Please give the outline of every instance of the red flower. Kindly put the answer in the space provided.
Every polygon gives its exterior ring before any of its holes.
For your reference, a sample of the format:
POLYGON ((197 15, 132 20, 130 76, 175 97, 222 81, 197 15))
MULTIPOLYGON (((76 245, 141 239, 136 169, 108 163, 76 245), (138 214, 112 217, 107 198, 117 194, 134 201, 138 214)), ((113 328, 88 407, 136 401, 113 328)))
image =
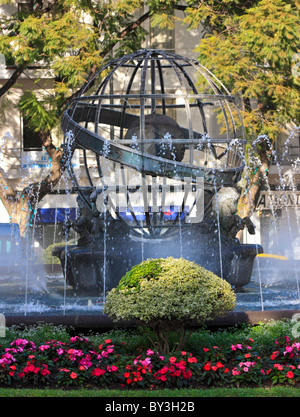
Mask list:
POLYGON ((209 371, 211 368, 211 367, 210 363, 206 363, 208 364, 205 364, 204 369, 205 371, 209 371))
POLYGON ((50 371, 48 369, 44 368, 41 372, 42 375, 44 376, 50 374, 50 371))
POLYGON ((276 352, 273 352, 271 356, 271 360, 275 360, 278 355, 279 355, 279 351, 274 351, 276 352))

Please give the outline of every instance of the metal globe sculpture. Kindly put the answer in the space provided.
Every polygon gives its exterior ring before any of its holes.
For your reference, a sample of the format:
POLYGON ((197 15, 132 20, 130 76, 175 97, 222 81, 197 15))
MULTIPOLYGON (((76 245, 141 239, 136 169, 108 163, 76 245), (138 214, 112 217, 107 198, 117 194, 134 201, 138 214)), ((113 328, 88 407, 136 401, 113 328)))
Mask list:
POLYGON ((144 258, 174 255, 174 248, 178 249, 178 256, 185 256, 222 275, 236 286, 245 285, 245 280, 237 282, 236 273, 232 269, 237 260, 253 259, 259 249, 245 245, 239 245, 235 238, 236 232, 246 226, 253 227, 249 219, 239 219, 235 212, 238 195, 237 184, 241 177, 244 166, 243 152, 245 144, 245 138, 237 100, 212 73, 195 60, 161 50, 143 50, 109 61, 82 89, 81 94, 74 99, 62 119, 62 128, 65 133, 65 155, 70 176, 78 196, 80 216, 74 227, 80 234, 78 245, 56 253, 63 265, 69 263, 68 281, 77 288, 109 288, 115 285, 127 269, 144 258), (75 157, 83 163, 83 170, 74 168, 75 157), (228 196, 227 203, 223 204, 218 194, 228 196), (207 247, 214 261, 208 259, 207 247), (82 274, 93 278, 83 280, 82 274))

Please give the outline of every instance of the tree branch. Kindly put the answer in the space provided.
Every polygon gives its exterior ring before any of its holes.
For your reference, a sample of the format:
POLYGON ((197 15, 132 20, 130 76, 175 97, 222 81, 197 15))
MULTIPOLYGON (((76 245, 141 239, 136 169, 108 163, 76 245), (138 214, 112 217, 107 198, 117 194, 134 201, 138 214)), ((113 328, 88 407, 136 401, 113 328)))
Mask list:
MULTIPOLYGON (((145 21, 150 17, 150 12, 146 12, 142 16, 119 33, 116 38, 107 45, 102 51, 99 55, 103 58, 112 50, 115 45, 129 33, 138 28, 145 21)), ((95 75, 98 68, 95 64, 91 68, 88 78, 84 85, 80 89, 75 92, 63 103, 62 108, 62 112, 64 112, 68 106, 75 97, 79 96, 86 87, 88 83, 93 77, 95 75)))
POLYGON ((23 72, 25 68, 24 66, 21 66, 17 67, 11 76, 6 82, 0 89, 0 97, 2 97, 16 82, 19 77, 23 72))

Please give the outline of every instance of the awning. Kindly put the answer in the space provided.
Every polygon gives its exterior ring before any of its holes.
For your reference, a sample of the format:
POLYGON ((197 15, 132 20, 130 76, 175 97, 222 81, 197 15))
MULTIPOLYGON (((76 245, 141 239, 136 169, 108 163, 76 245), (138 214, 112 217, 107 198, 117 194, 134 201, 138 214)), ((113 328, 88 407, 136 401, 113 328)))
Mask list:
POLYGON ((69 220, 74 221, 77 219, 78 215, 78 209, 76 208, 38 208, 37 211, 36 216, 36 220, 35 218, 36 223, 59 223, 63 222, 63 223, 69 220))

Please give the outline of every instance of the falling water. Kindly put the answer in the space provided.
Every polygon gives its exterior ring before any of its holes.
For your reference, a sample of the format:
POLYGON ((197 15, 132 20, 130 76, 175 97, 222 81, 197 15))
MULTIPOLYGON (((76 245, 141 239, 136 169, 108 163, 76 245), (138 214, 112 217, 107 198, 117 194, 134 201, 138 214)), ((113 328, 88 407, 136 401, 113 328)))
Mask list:
POLYGON ((106 211, 104 207, 104 239, 103 246, 104 244, 103 251, 103 305, 105 304, 106 298, 106 275, 107 255, 107 209, 106 211))
POLYGON ((214 178, 214 186, 216 202, 216 207, 217 225, 219 227, 217 227, 219 246, 219 253, 220 271, 220 277, 223 278, 223 274, 222 255, 222 247, 221 236, 220 219, 220 215, 218 205, 218 192, 216 182, 216 178, 214 178))
POLYGON ((67 226, 65 229, 65 251, 64 268, 64 272, 63 291, 63 313, 65 316, 66 312, 66 300, 67 282, 67 271, 68 253, 68 239, 69 229, 67 226))
MULTIPOLYGON (((287 217, 289 233, 290 235, 291 242, 293 242, 292 226, 291 223, 290 215, 287 203, 286 195, 284 195, 285 203, 285 209, 287 217)), ((275 161, 278 169, 278 173, 280 181, 280 186, 283 191, 285 187, 285 185, 282 173, 282 167, 279 162, 277 157, 276 157, 275 161)), ((298 271, 296 267, 295 262, 293 262, 294 269, 296 281, 297 290, 299 305, 300 308, 300 295, 299 280, 298 271)), ((292 131, 289 136, 285 144, 285 150, 283 156, 283 158, 288 151, 288 146, 291 139, 294 135, 294 131, 292 131)))

